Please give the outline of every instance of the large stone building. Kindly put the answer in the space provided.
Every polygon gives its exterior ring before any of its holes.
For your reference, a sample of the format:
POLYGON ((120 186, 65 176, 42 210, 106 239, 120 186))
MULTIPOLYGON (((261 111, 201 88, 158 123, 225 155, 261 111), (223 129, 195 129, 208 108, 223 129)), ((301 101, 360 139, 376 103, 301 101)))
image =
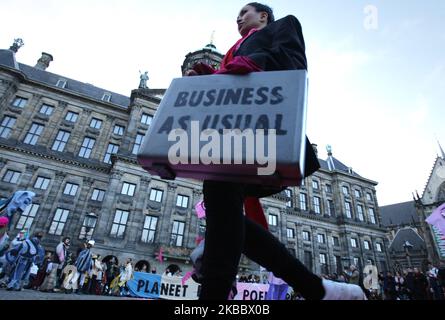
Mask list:
MULTIPOLYGON (((74 254, 84 240, 92 238, 97 242, 93 250, 103 257, 113 255, 120 259, 131 257, 136 260, 146 260, 161 271, 170 264, 176 264, 185 271, 191 269, 189 255, 196 244, 196 237, 204 234, 205 222, 198 219, 194 212, 194 206, 202 197, 202 187, 199 181, 180 179, 168 181, 150 175, 139 166, 135 156, 165 91, 141 87, 132 91, 129 98, 46 70, 53 57, 45 52, 34 67, 16 62, 15 53, 18 49, 17 45, 7 50, 0 50, 0 197, 9 197, 15 190, 30 190, 36 193, 33 203, 26 212, 14 218, 12 234, 25 227, 45 233, 44 246, 51 251, 64 235, 72 238, 74 254), (162 264, 154 258, 162 247, 164 260, 162 264)), ((362 265, 370 259, 383 271, 388 267, 388 242, 382 227, 375 189, 377 183, 361 176, 335 158, 329 148, 326 160, 320 159, 321 169, 305 181, 303 186, 290 188, 282 193, 262 200, 271 230, 297 257, 316 273, 338 272, 351 263, 362 265)), ((210 60, 217 64, 222 56, 209 44, 202 50, 187 55, 183 68, 200 58, 210 60)), ((239 268, 257 272, 260 267, 243 258, 239 268)))
POLYGON ((395 269, 402 269, 409 266, 416 267, 426 270, 429 262, 437 266, 445 262, 445 235, 440 233, 438 229, 428 224, 425 220, 434 210, 445 202, 445 154, 439 143, 441 154, 437 156, 423 192, 422 197, 417 194, 413 195, 414 200, 409 202, 399 203, 381 207, 381 212, 383 224, 389 231, 389 238, 390 242, 389 251, 391 261, 395 269))

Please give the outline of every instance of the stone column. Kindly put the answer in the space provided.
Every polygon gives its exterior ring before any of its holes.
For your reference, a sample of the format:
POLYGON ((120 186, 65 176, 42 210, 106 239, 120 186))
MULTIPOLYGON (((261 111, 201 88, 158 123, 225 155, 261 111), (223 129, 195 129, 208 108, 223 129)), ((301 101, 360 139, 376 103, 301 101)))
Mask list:
MULTIPOLYGON (((170 242, 171 229, 172 223, 172 217, 173 207, 175 204, 174 198, 176 193, 177 184, 174 182, 168 182, 167 195, 165 200, 164 200, 162 224, 161 225, 160 241, 159 241, 161 245, 165 245, 169 246, 170 242)), ((182 243, 186 243, 185 241, 182 243)))
MULTIPOLYGON (((27 104, 23 109, 21 113, 21 116, 17 118, 16 127, 14 131, 18 132, 21 135, 18 139, 22 141, 26 135, 28 131, 31 126, 31 123, 34 122, 33 115, 37 110, 38 106, 39 103, 42 97, 42 95, 38 94, 34 94, 33 98, 29 100, 27 104)), ((16 137, 15 134, 14 137, 16 137)))
POLYGON ((197 202, 201 200, 202 196, 202 190, 197 189, 193 189, 193 193, 191 198, 190 201, 190 207, 192 207, 188 210, 190 214, 189 223, 189 232, 188 241, 186 242, 186 246, 190 248, 195 248, 197 245, 195 240, 199 233, 200 220, 197 216, 195 210, 195 206, 197 202))
POLYGON ((108 115, 107 114, 106 119, 103 123, 103 127, 100 129, 101 133, 97 138, 96 144, 92 156, 97 159, 101 162, 103 162, 105 154, 106 154, 111 135, 111 125, 114 118, 112 116, 108 115))
POLYGON ((78 240, 85 216, 90 212, 86 212, 88 203, 88 195, 94 182, 94 179, 89 177, 83 177, 83 184, 80 190, 80 194, 76 201, 79 205, 76 206, 70 218, 71 222, 69 225, 69 233, 73 235, 78 240))
POLYGON ((132 149, 138 130, 139 118, 141 110, 141 106, 137 105, 134 105, 129 107, 130 111, 130 114, 128 118, 129 120, 127 123, 127 128, 125 136, 123 138, 122 144, 121 146, 122 150, 126 151, 130 153, 131 153, 132 149))
POLYGON ((36 222, 36 230, 38 231, 42 230, 46 233, 52 221, 52 217, 54 216, 56 207, 58 206, 57 200, 63 186, 64 180, 67 174, 61 171, 56 171, 54 180, 51 184, 51 187, 45 202, 41 204, 38 213, 38 219, 36 222))
POLYGON ((21 175, 20 182, 18 185, 18 189, 16 190, 26 190, 32 187, 32 180, 34 172, 38 170, 38 166, 28 164, 27 163, 25 172, 21 175))
MULTIPOLYGON (((91 114, 91 111, 87 109, 83 109, 78 118, 71 133, 70 139, 70 143, 67 144, 66 149, 68 152, 72 152, 76 157, 82 145, 84 138, 86 135, 86 129, 89 125, 89 122, 87 121, 91 114)), ((96 142, 93 151, 97 144, 97 140, 96 142)))
POLYGON ((118 192, 121 181, 123 175, 122 171, 116 169, 112 169, 110 175, 110 181, 108 190, 105 195, 103 202, 102 211, 97 222, 97 226, 94 233, 96 242, 100 243, 104 243, 104 238, 108 236, 110 231, 111 225, 115 215, 115 199, 118 192))
POLYGON ((12 96, 17 92, 19 84, 19 81, 15 79, 13 81, 5 80, 5 79, 0 81, 2 81, 2 86, 6 87, 3 94, 0 98, 0 106, 6 106, 11 99, 12 96))
POLYGON ((151 178, 145 176, 140 178, 139 190, 136 197, 131 211, 130 220, 127 225, 128 230, 127 249, 133 249, 136 247, 136 243, 139 242, 141 235, 141 231, 145 220, 144 207, 146 198, 147 200, 148 189, 151 178))
POLYGON ((1 172, 3 168, 4 168, 8 161, 4 158, 0 158, 0 172, 1 172))
POLYGON ((63 112, 67 106, 67 103, 63 101, 58 101, 58 105, 54 106, 54 112, 50 117, 46 116, 41 117, 47 117, 46 123, 45 125, 45 129, 39 139, 40 145, 44 145, 50 150, 60 128, 61 130, 60 124, 60 120, 63 119, 63 112))

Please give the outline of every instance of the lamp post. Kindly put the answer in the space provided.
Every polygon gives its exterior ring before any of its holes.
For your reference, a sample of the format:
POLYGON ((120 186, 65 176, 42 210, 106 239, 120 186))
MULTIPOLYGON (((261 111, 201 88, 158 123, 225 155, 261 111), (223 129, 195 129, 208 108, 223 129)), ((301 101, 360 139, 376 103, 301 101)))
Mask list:
POLYGON ((413 248, 413 246, 407 239, 403 245, 403 247, 404 247, 409 268, 412 268, 412 265, 409 250, 413 248))
POLYGON ((87 214, 89 215, 86 215, 84 224, 85 230, 85 238, 87 238, 87 240, 91 240, 88 234, 90 231, 90 230, 94 228, 96 223, 97 217, 95 214, 91 213, 87 214))

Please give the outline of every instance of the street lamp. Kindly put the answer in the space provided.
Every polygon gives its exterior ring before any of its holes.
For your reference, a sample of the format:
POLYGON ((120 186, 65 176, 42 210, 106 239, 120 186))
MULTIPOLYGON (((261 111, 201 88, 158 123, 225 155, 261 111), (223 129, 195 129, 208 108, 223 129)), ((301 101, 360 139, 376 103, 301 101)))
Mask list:
POLYGON ((405 249, 408 265, 409 268, 412 268, 412 266, 409 250, 413 248, 413 246, 407 239, 403 245, 404 249, 405 249))
POLYGON ((85 231, 85 236, 89 241, 90 239, 90 237, 88 235, 89 231, 94 228, 96 223, 97 217, 94 213, 88 213, 90 214, 86 215, 84 223, 85 231))

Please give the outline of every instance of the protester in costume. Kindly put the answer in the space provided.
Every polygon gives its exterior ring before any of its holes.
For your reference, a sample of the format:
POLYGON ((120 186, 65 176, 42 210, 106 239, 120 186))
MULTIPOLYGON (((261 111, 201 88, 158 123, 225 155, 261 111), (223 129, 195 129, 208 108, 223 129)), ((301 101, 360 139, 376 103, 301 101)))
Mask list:
POLYGON ((9 219, 9 223, 8 228, 11 229, 13 215, 17 212, 21 212, 25 211, 28 206, 32 204, 32 200, 36 193, 29 191, 17 191, 9 198, 4 200, 0 200, 0 217, 3 216, 7 217, 9 219))
POLYGON ((81 289, 85 281, 86 273, 90 271, 92 267, 92 262, 93 264, 92 257, 91 248, 94 246, 95 242, 94 240, 89 240, 87 243, 86 248, 80 252, 76 260, 75 265, 77 271, 75 275, 71 281, 78 281, 79 287, 81 289))
POLYGON ((54 289, 56 285, 58 264, 54 262, 56 258, 56 255, 52 255, 51 260, 49 260, 45 271, 46 272, 46 276, 41 286, 40 287, 40 291, 47 292, 53 292, 54 289))
POLYGON ((29 239, 26 239, 19 247, 8 250, 8 254, 7 259, 10 259, 10 262, 14 263, 15 266, 12 272, 9 282, 7 286, 8 290, 22 290, 22 280, 26 275, 31 267, 33 263, 39 265, 43 262, 44 254, 44 250, 40 243, 43 233, 39 232, 29 239))
MULTIPOLYGON (((285 190, 263 186, 205 180, 203 184, 203 190, 207 221, 204 251, 202 262, 202 281, 200 295, 201 300, 227 300, 238 270, 238 264, 242 253, 284 280, 307 299, 364 299, 364 294, 359 286, 338 283, 328 280, 322 279, 308 270, 303 264, 290 254, 286 247, 268 231, 248 217, 248 212, 252 211, 257 217, 256 221, 266 222, 258 199, 285 190), (243 213, 243 204, 246 208, 246 218, 243 213)), ((227 53, 222 61, 220 71, 200 62, 184 74, 188 76, 212 74, 235 74, 242 75, 252 72, 303 69, 307 69, 304 39, 299 21, 291 15, 274 22, 272 8, 258 3, 250 3, 241 9, 237 19, 238 29, 242 37, 227 53)), ((306 142, 305 178, 320 168, 319 163, 309 141, 306 142)))
POLYGON ((59 287, 63 280, 61 279, 63 275, 62 271, 66 265, 67 256, 69 247, 70 247, 70 237, 64 237, 60 243, 56 246, 54 261, 53 263, 58 266, 57 267, 57 274, 56 287, 59 287))
POLYGON ((17 247, 21 244, 23 243, 23 242, 27 237, 27 231, 26 229, 22 229, 11 242, 11 246, 12 248, 17 247))
POLYGON ((128 258, 126 262, 125 269, 121 273, 120 277, 119 282, 120 291, 121 295, 126 295, 128 291, 127 284, 127 282, 133 278, 133 272, 132 259, 130 258, 128 258))
POLYGON ((7 228, 9 223, 9 219, 6 217, 0 217, 0 270, 1 268, 0 275, 0 279, 3 277, 4 273, 3 269, 4 267, 7 263, 5 258, 5 254, 8 249, 10 245, 10 240, 9 236, 7 232, 7 228))

